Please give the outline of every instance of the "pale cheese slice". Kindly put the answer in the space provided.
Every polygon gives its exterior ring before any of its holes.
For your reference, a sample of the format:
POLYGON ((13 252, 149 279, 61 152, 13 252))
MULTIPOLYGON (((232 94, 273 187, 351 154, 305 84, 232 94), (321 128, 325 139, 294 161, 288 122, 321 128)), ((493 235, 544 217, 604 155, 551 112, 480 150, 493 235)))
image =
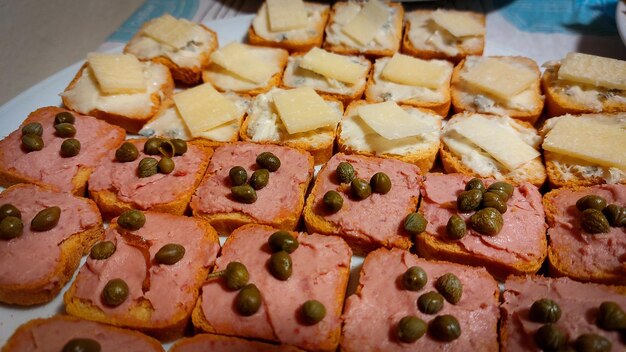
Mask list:
POLYGON ((186 46, 189 41, 193 38, 196 30, 196 25, 188 21, 180 19, 177 19, 168 14, 164 15, 151 21, 143 28, 142 32, 146 35, 163 44, 168 45, 175 49, 180 49, 186 46))
POLYGON ((485 26, 481 23, 470 14, 466 13, 446 11, 438 9, 432 13, 432 19, 437 25, 443 28, 455 37, 480 36, 485 34, 485 26))
POLYGON ((432 132, 433 128, 422 121, 416 119, 392 101, 375 104, 364 105, 357 107, 357 113, 366 124, 382 137, 389 140, 394 140, 422 134, 432 132))
POLYGON ((235 103, 226 98, 214 89, 209 82, 195 87, 176 94, 173 97, 176 107, 193 137, 199 137, 202 133, 233 120, 240 116, 240 112, 235 103))
POLYGON ((276 67, 258 57, 254 51, 250 46, 235 42, 232 42, 227 45, 212 53, 211 57, 211 61, 238 76, 254 83, 263 83, 268 81, 270 77, 276 73, 276 67))
POLYGON ((538 80, 538 74, 530 69, 507 63, 501 60, 494 58, 486 58, 476 63, 474 66, 465 69, 461 74, 461 78, 471 86, 501 99, 507 100, 527 89, 532 84, 538 80))
POLYGON ((268 11, 268 15, 270 27, 270 30, 274 32, 279 32, 302 28, 307 27, 308 21, 306 10, 302 0, 266 0, 268 11))
POLYGON ((562 62, 558 72, 558 79, 567 80, 612 89, 626 90, 626 61, 579 53, 568 53, 566 57, 562 62))
POLYGON ((87 56, 88 63, 98 83, 100 90, 103 94, 128 94, 146 92, 147 86, 144 76, 143 65, 136 57, 130 54, 113 54, 91 53, 87 56))
POLYGON ((443 65, 439 62, 424 60, 401 54, 396 53, 386 64, 381 74, 382 79, 401 84, 431 88, 436 89, 442 86, 449 77, 450 70, 447 66, 443 65))
POLYGON ((500 126, 496 123, 486 118, 479 115, 473 115, 468 118, 464 118, 455 124, 455 131, 466 138, 489 154, 489 155, 502 164, 509 170, 514 170, 541 155, 538 151, 526 143, 514 133, 500 126))
POLYGON ((289 134, 311 131, 322 127, 336 125, 341 118, 340 114, 330 106, 310 87, 299 88, 273 93, 273 101, 279 116, 289 134))
POLYGON ((555 153, 569 156, 598 164, 603 166, 614 167, 626 171, 626 130, 614 125, 608 125, 583 119, 572 117, 562 117, 555 125, 546 136, 542 145, 544 150, 550 151, 555 153))
POLYGON ((389 16, 389 12, 386 5, 376 0, 369 0, 362 8, 356 16, 351 19, 348 23, 341 28, 342 32, 362 45, 366 45, 373 40, 377 33, 387 21, 389 16))
POLYGON ((367 66, 353 62, 349 57, 329 52, 319 48, 315 47, 305 54, 300 62, 299 66, 305 69, 312 71, 329 78, 335 79, 342 82, 353 84, 364 78, 368 70, 367 66))

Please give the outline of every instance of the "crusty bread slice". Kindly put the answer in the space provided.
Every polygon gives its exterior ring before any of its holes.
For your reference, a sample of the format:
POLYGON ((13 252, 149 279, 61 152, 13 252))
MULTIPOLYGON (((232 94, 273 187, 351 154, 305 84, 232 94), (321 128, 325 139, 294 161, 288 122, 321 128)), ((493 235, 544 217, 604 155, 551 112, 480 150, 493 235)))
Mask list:
POLYGON ((208 333, 202 333, 191 337, 180 339, 170 348, 169 352, 189 352, 202 350, 207 351, 238 352, 244 349, 251 351, 264 352, 303 352, 303 350, 287 345, 278 345, 257 341, 240 338, 208 333))

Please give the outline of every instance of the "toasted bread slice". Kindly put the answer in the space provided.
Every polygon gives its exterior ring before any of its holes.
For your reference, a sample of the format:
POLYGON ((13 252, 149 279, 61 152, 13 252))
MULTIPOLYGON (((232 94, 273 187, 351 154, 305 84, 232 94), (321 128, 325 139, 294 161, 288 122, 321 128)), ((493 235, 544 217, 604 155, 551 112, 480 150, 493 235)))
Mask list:
POLYGON ((238 352, 244 350, 263 352, 303 352, 303 350, 292 346, 284 345, 278 345, 257 341, 208 333, 202 333, 194 336, 178 340, 171 348, 168 352, 189 352, 201 350, 209 351, 238 352))

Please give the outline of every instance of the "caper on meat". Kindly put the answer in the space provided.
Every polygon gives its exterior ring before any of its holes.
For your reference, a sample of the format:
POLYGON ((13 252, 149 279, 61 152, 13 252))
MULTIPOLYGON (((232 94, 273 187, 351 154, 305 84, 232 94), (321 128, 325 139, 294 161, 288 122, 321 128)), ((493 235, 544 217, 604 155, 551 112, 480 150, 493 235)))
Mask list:
POLYGON ((152 137, 147 140, 144 144, 144 153, 148 155, 156 155, 160 154, 159 148, 163 142, 164 141, 160 138, 156 137, 152 137))
POLYGON ((440 294, 450 303, 455 304, 459 302, 462 296, 463 289, 463 285, 460 280, 457 276, 451 273, 446 273, 436 280, 435 287, 440 294))
POLYGON ((226 283, 227 288, 231 290, 238 290, 244 287, 248 283, 249 277, 249 273, 245 265, 239 262, 234 261, 229 263, 226 268, 224 272, 224 276, 226 283))
POLYGON ((180 156, 187 152, 188 148, 187 143, 185 140, 179 139, 172 139, 170 141, 174 147, 175 156, 180 156))
POLYGON ((338 211, 342 208, 343 204, 343 199, 339 193, 335 191, 332 190, 325 193, 322 200, 324 205, 327 210, 333 213, 337 212, 338 211))
POLYGON ((460 212, 467 213, 478 209, 481 203, 483 196, 483 192, 479 190, 472 190, 466 191, 461 192, 457 198, 457 208, 460 212))
POLYGON ((23 223, 21 219, 13 216, 5 216, 0 222, 0 239, 9 240, 20 236, 23 232, 23 223))
POLYGON ((70 139, 66 139, 62 142, 60 151, 62 156, 65 157, 71 157, 75 156, 79 154, 81 148, 81 144, 78 140, 73 138, 68 138, 70 139))
POLYGON ((288 279, 292 274, 292 260, 290 256, 287 252, 283 251, 279 251, 272 254, 269 261, 269 267, 270 271, 274 277, 280 280, 284 281, 288 279))
POLYGON ((495 209, 503 215, 507 210, 507 206, 506 202, 501 199, 499 195, 491 191, 483 193, 483 198, 481 203, 481 207, 485 208, 490 207, 495 209))
POLYGON ((626 207, 623 207, 616 204, 610 204, 602 211, 611 226, 616 227, 626 226, 626 207))
POLYGON ((422 214, 418 213, 410 213, 405 219, 403 227, 409 233, 415 235, 424 232, 428 223, 428 221, 424 218, 422 214))
POLYGON ((504 191, 499 189, 490 189, 485 192, 486 193, 491 193, 497 195, 502 202, 506 203, 509 199, 510 198, 508 194, 504 191))
POLYGON ((622 309, 617 303, 610 301, 606 301, 601 303, 598 314, 597 322, 600 327, 605 330, 611 331, 620 330, 626 329, 626 315, 622 309))
POLYGON ((243 185, 231 187, 231 192, 235 200, 239 202, 249 204, 254 203, 257 199, 256 191, 248 184, 243 184, 243 185))
POLYGON ((245 184, 247 180, 247 173, 245 169, 241 166, 233 166, 229 171, 229 177, 232 185, 235 186, 239 186, 245 184))
POLYGON ((426 323, 422 320, 415 316, 411 315, 402 318, 398 324, 397 331, 397 336, 400 341, 407 343, 412 343, 416 341, 420 338, 426 333, 427 327, 426 323))
POLYGON ((35 134, 26 134, 21 137, 21 140, 23 149, 29 152, 32 151, 39 151, 43 149, 44 145, 43 139, 39 136, 35 134))
POLYGON ((259 310, 261 303, 262 299, 261 294, 256 285, 252 284, 246 284, 238 293, 235 299, 235 305, 237 310, 241 315, 246 316, 250 316, 254 314, 259 310))
POLYGON ((104 288, 102 292, 102 298, 104 303, 109 306, 114 307, 118 306, 124 302, 127 298, 129 293, 129 288, 125 281, 121 279, 118 278, 108 281, 104 288))
POLYGON ((472 178, 466 185, 464 190, 466 191, 473 190, 478 190, 484 193, 486 189, 481 179, 476 178, 472 178))
POLYGON ((535 332, 534 339, 537 346, 543 350, 548 351, 556 351, 563 347, 567 343, 565 334, 554 325, 550 323, 542 326, 535 332))
POLYGON ((315 324, 323 320, 326 315, 326 309, 324 305, 320 302, 316 300, 307 300, 302 306, 302 311, 304 320, 309 324, 315 324))
POLYGON ((478 211, 470 217, 469 221, 472 228, 479 233, 483 235, 494 236, 498 234, 501 230, 503 226, 503 220, 502 216, 500 212, 493 208, 485 208, 478 211))
POLYGON ((612 347, 612 343, 604 337, 596 334, 589 333, 580 335, 576 340, 574 345, 577 352, 610 352, 612 347))
POLYGON ((464 219, 457 215, 453 214, 449 219, 446 226, 446 231, 447 237, 454 240, 458 240, 464 237, 467 231, 466 224, 464 219))
POLYGON ((159 161, 157 165, 158 171, 159 172, 163 174, 168 174, 172 172, 175 168, 175 164, 173 160, 169 157, 163 156, 159 161))
POLYGON ((443 308, 444 302, 444 297, 440 294, 434 291, 430 291, 419 296, 417 303, 418 308, 422 313, 427 314, 435 314, 439 312, 443 308))
POLYGON ((588 208, 582 212, 581 221, 581 226, 586 232, 591 234, 606 233, 610 232, 610 226, 608 221, 604 214, 600 211, 592 208, 588 208))
POLYGON ((450 315, 441 315, 436 317, 430 322, 429 327, 429 331, 432 336, 437 339, 441 341, 448 342, 452 341, 460 337, 461 333, 461 329, 460 325, 458 321, 454 316, 450 315))
POLYGON ((270 152, 262 152, 262 153, 258 155, 256 159, 256 163, 263 168, 264 168, 272 172, 276 171, 281 165, 280 159, 277 156, 270 152))
POLYGON ((603 197, 595 195, 587 195, 582 197, 576 202, 576 206, 578 210, 582 212, 587 209, 595 209, 601 212, 607 205, 607 201, 603 197))
POLYGON ((21 129, 23 135, 29 134, 33 134, 41 137, 43 133, 43 128, 41 124, 42 123, 35 122, 31 122, 22 127, 22 131, 21 129))
POLYGON ((381 194, 387 194, 390 190, 392 186, 390 178, 385 173, 381 172, 377 172, 371 177, 370 181, 370 185, 373 192, 381 194))
POLYGON ((252 188, 256 189, 254 190, 259 190, 265 187, 269 182, 270 175, 268 170, 266 169, 259 169, 255 171, 254 171, 250 178, 249 182, 252 188))
POLYGON ((510 184, 506 182, 500 181, 499 181, 490 185, 487 189, 488 191, 492 190, 496 190, 503 191, 508 195, 507 201, 509 199, 508 198, 512 197, 514 192, 514 187, 510 184))
POLYGON ((171 265, 175 264, 183 258, 185 253, 185 249, 182 245, 174 243, 168 243, 159 249, 159 250, 155 255, 155 259, 158 264, 171 265))
POLYGON ((48 207, 38 212, 32 220, 31 223, 31 229, 35 231, 47 231, 53 228, 58 224, 60 217, 61 213, 61 209, 57 206, 51 206, 53 207, 48 207))
POLYGON ((146 219, 144 213, 138 210, 132 209, 124 212, 118 217, 117 222, 118 225, 125 229, 133 231, 137 230, 143 227, 145 223, 146 219))
POLYGON ((346 162, 340 162, 337 167, 336 170, 336 174, 338 179, 340 183, 347 183, 345 184, 352 182, 355 176, 355 171, 353 167, 350 163, 346 162))
POLYGON ((268 240, 268 244, 272 252, 284 251, 288 253, 292 253, 298 248, 299 244, 298 240, 287 231, 277 231, 270 236, 268 240))
POLYGON ((55 123, 55 125, 63 123, 67 123, 74 124, 75 122, 75 118, 73 114, 69 112, 60 112, 55 115, 54 125, 55 123))
POLYGON ((561 315, 561 310, 558 304, 554 301, 550 299, 544 298, 536 301, 530 306, 529 316, 531 320, 540 323, 555 323, 560 319, 561 315))
POLYGON ((368 198, 371 194, 372 193, 372 189, 369 183, 363 179, 359 178, 354 178, 351 183, 351 190, 354 197, 360 199, 364 199, 368 198))
POLYGON ((402 277, 402 283, 404 288, 411 291, 417 291, 424 287, 428 280, 426 272, 422 268, 418 266, 412 266, 406 270, 402 277))
POLYGON ((138 175, 140 178, 149 177, 154 175, 157 174, 158 170, 158 162, 155 158, 149 157, 145 157, 139 162, 138 169, 138 175))
POLYGON ((90 254, 90 258, 97 260, 103 260, 108 258, 116 252, 116 247, 114 243, 110 241, 103 241, 94 245, 91 249, 90 254))
POLYGON ((18 208, 13 205, 9 203, 7 203, 0 206, 0 220, 1 220, 8 216, 12 216, 21 219, 21 213, 18 208))
POLYGON ((61 123, 54 126, 56 133, 56 135, 63 138, 74 137, 76 133, 76 129, 73 124, 67 123, 61 123))
POLYGON ((169 140, 163 140, 161 143, 157 148, 160 154, 161 155, 165 157, 170 158, 174 157, 175 153, 175 147, 171 141, 169 140))
POLYGON ((133 143, 125 142, 117 149, 115 154, 116 160, 123 162, 130 162, 136 160, 139 154, 137 147, 133 143))
POLYGON ((101 352, 101 345, 95 340, 88 338, 74 338, 67 342, 63 347, 62 352, 101 352))

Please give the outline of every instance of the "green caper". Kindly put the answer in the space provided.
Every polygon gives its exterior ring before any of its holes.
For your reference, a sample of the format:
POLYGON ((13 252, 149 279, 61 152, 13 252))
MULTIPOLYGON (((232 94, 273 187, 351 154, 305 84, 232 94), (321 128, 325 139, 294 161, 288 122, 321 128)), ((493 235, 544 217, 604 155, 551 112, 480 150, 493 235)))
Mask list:
POLYGON ((490 207, 495 209, 503 215, 507 210, 507 206, 506 202, 501 199, 500 195, 492 191, 488 191, 483 194, 483 198, 481 203, 481 207, 485 208, 490 207))
POLYGON ((155 259, 158 264, 171 265, 175 264, 183 258, 185 253, 185 247, 179 244, 173 243, 168 243, 159 249, 159 250, 155 255, 155 259))
POLYGON ((252 188, 256 189, 254 190, 259 190, 263 188, 268 185, 270 174, 269 176, 269 171, 266 169, 259 169, 255 171, 254 171, 250 178, 249 182, 252 188))
POLYGON ((284 281, 288 279, 292 274, 292 260, 290 256, 287 252, 283 251, 279 251, 271 255, 269 262, 269 267, 270 271, 274 277, 280 280, 284 281))
POLYGON ((543 323, 554 323, 558 321, 561 316, 561 310, 558 304, 554 301, 550 299, 544 298, 536 301, 530 306, 529 316, 531 320, 536 322, 543 323))
POLYGON ((139 154, 137 147, 132 143, 128 142, 124 142, 115 152, 115 156, 118 161, 125 162, 130 162, 136 160, 139 154))
POLYGON ((486 191, 485 194, 488 193, 497 195, 502 202, 506 203, 509 199, 510 198, 508 194, 504 191, 499 189, 490 189, 486 191))
POLYGON ((323 320, 326 315, 326 309, 324 305, 320 302, 316 300, 307 300, 302 306, 302 311, 304 320, 309 324, 315 324, 323 320))
POLYGON ((68 138, 70 139, 66 139, 62 142, 60 152, 63 157, 71 157, 75 156, 79 154, 81 148, 81 144, 78 140, 73 138, 68 138))
POLYGON ((140 178, 149 177, 154 175, 157 174, 158 170, 158 162, 155 158, 149 157, 145 157, 139 162, 138 169, 138 175, 140 178))
POLYGON ((284 251, 288 253, 292 253, 298 248, 299 244, 298 240, 287 231, 276 231, 269 237, 268 242, 270 248, 273 252, 284 251))
POLYGON ((412 343, 416 341, 422 337, 426 333, 427 327, 426 323, 422 320, 415 316, 410 315, 402 318, 398 324, 397 331, 397 336, 400 341, 407 343, 412 343))
POLYGON ((76 129, 73 124, 67 123, 62 123, 54 126, 56 133, 56 135, 63 138, 74 137, 76 133, 76 129))
POLYGON ((434 291, 430 291, 419 296, 417 303, 418 308, 422 313, 427 314, 435 314, 439 312, 443 308, 444 302, 444 297, 440 294, 434 291))
POLYGON ((42 123, 35 122, 31 122, 22 127, 22 131, 21 129, 23 135, 29 134, 33 134, 38 136, 42 136, 43 132, 43 128, 41 124, 42 123))
POLYGON ((472 190, 466 191, 461 192, 457 198, 457 208, 460 212, 467 213, 478 209, 481 203, 483 196, 483 192, 479 190, 472 190))
POLYGON ((603 197, 595 195, 587 195, 582 197, 576 202, 576 206, 578 210, 582 212, 587 209, 595 209, 601 211, 607 206, 607 201, 603 197))
POLYGON ((57 114, 56 113, 54 123, 55 125, 63 123, 67 123, 74 124, 75 122, 75 118, 73 114, 69 112, 61 112, 57 114))
POLYGON ((102 298, 104 303, 109 306, 114 307, 118 306, 124 302, 127 298, 129 294, 129 288, 125 281, 121 279, 118 278, 108 281, 104 288, 102 292, 102 298))
POLYGON ((13 205, 9 203, 7 203, 0 206, 0 220, 1 220, 8 216, 12 216, 21 219, 21 213, 18 208, 13 205))
POLYGON ((175 154, 175 147, 171 141, 167 140, 163 140, 159 146, 157 148, 160 154, 161 155, 165 157, 172 158, 175 154))
POLYGON ((256 285, 252 284, 246 284, 238 293, 235 299, 235 305, 237 310, 241 315, 246 316, 250 316, 256 313, 260 308, 262 299, 261 294, 256 285))
POLYGON ((236 167, 232 167, 229 171, 229 177, 233 186, 239 186, 245 184, 247 180, 247 174, 246 169, 240 166, 234 166, 236 167))
POLYGON ((343 199, 339 193, 335 191, 331 190, 331 191, 326 192, 323 197, 323 203, 326 209, 333 213, 335 213, 341 209, 343 205, 343 199))
POLYGON ((464 237, 467 231, 466 224, 464 219, 457 215, 452 215, 449 219, 446 226, 446 231, 447 237, 454 240, 458 240, 464 237))
POLYGON ((598 314, 597 322, 600 327, 605 330, 612 331, 618 330, 622 330, 626 329, 626 315, 622 309, 616 302, 606 301, 601 303, 598 314))
POLYGON ((338 179, 340 183, 347 183, 345 184, 352 182, 355 176, 355 171, 353 167, 350 163, 346 162, 340 162, 337 167, 336 170, 336 174, 338 179))
POLYGON ((626 207, 623 207, 616 204, 610 204, 602 211, 611 226, 616 227, 626 226, 626 207))
POLYGON ((493 208, 485 208, 478 211, 470 217, 469 221, 471 228, 483 235, 494 236, 499 233, 503 226, 503 220, 502 216, 500 212, 493 208))
POLYGON ((370 185, 374 193, 385 194, 389 192, 391 188, 391 181, 389 177, 385 173, 381 172, 377 172, 371 177, 370 181, 370 185))
POLYGON ((459 302, 462 296, 463 289, 463 285, 460 280, 457 276, 451 273, 446 273, 436 280, 435 287, 440 294, 450 303, 455 304, 459 302))
POLYGON ((508 198, 512 197, 514 192, 514 187, 510 184, 506 182, 501 181, 491 184, 487 189, 487 191, 493 190, 497 190, 504 191, 508 196, 507 200, 509 199, 508 198))
POLYGON ((410 291, 417 291, 423 288, 426 284, 428 280, 426 272, 422 268, 418 266, 412 266, 406 270, 402 277, 402 283, 404 288, 410 291))
POLYGON ((535 332, 534 339, 537 346, 543 350, 550 351, 556 351, 563 347, 567 343, 565 334, 554 325, 549 323, 542 326, 535 332))
POLYGON ((583 334, 578 337, 575 342, 575 347, 577 352, 610 352, 612 347, 612 343, 604 337, 596 334, 583 334))
POLYGON ((67 342, 63 347, 62 352, 101 352, 101 345, 95 340, 88 338, 74 338, 67 342))
POLYGON ((478 190, 484 193, 486 189, 481 179, 477 178, 472 178, 466 185, 464 190, 466 191, 473 190, 478 190))
POLYGON ((187 152, 188 148, 186 141, 185 141, 181 139, 172 139, 170 142, 173 144, 175 153, 176 156, 180 156, 187 152))
POLYGON ((244 203, 249 204, 254 203, 257 199, 256 191, 248 184, 243 184, 243 185, 231 187, 231 192, 235 200, 244 203))
POLYGON ((262 152, 262 153, 258 155, 256 159, 256 163, 263 168, 264 168, 272 172, 276 171, 281 165, 280 159, 277 156, 270 152, 262 152))
POLYGON ((164 141, 160 138, 156 137, 152 137, 147 140, 144 144, 144 153, 148 155, 156 155, 160 154, 159 148, 163 142, 164 141))
POLYGON ((37 213, 31 222, 31 229, 35 231, 47 231, 53 228, 58 224, 60 217, 61 213, 61 209, 57 206, 52 206, 44 209, 37 213))
POLYGON ((115 253, 116 247, 114 243, 110 241, 103 241, 94 245, 91 249, 90 254, 90 258, 97 260, 103 260, 108 258, 115 253))
POLYGON ((43 140, 40 136, 33 134, 26 134, 21 137, 21 140, 23 149, 29 152, 32 151, 39 151, 44 148, 44 144, 43 140))
POLYGON ((123 228, 128 230, 135 231, 143 227, 146 221, 145 215, 139 210, 132 209, 124 212, 119 216, 117 220, 117 224, 123 228))
POLYGON ((607 219, 601 211, 591 208, 583 210, 581 218, 581 226, 586 232, 591 234, 606 233, 610 232, 610 225, 607 219))
POLYGON ((159 161, 157 165, 158 171, 163 174, 167 174, 171 173, 174 169, 175 168, 175 164, 173 160, 169 157, 163 156, 159 161))
POLYGON ((415 235, 424 232, 428 223, 428 221, 424 218, 422 214, 418 213, 410 213, 405 219, 403 227, 409 233, 415 235))
POLYGON ((352 193, 356 198, 361 199, 365 199, 369 197, 371 195, 372 191, 371 187, 369 183, 363 179, 359 178, 354 178, 351 183, 351 189, 352 193))
POLYGON ((0 239, 9 240, 20 236, 23 232, 23 223, 21 219, 13 216, 5 216, 0 222, 0 239))
POLYGON ((244 287, 248 283, 249 277, 249 273, 245 265, 239 262, 234 261, 228 264, 224 272, 225 282, 226 280, 226 286, 231 290, 238 290, 244 287))
POLYGON ((461 329, 460 325, 458 321, 454 316, 450 315, 441 315, 436 317, 430 322, 429 327, 429 331, 432 336, 438 340, 446 342, 452 341, 460 337, 461 333, 461 329))

